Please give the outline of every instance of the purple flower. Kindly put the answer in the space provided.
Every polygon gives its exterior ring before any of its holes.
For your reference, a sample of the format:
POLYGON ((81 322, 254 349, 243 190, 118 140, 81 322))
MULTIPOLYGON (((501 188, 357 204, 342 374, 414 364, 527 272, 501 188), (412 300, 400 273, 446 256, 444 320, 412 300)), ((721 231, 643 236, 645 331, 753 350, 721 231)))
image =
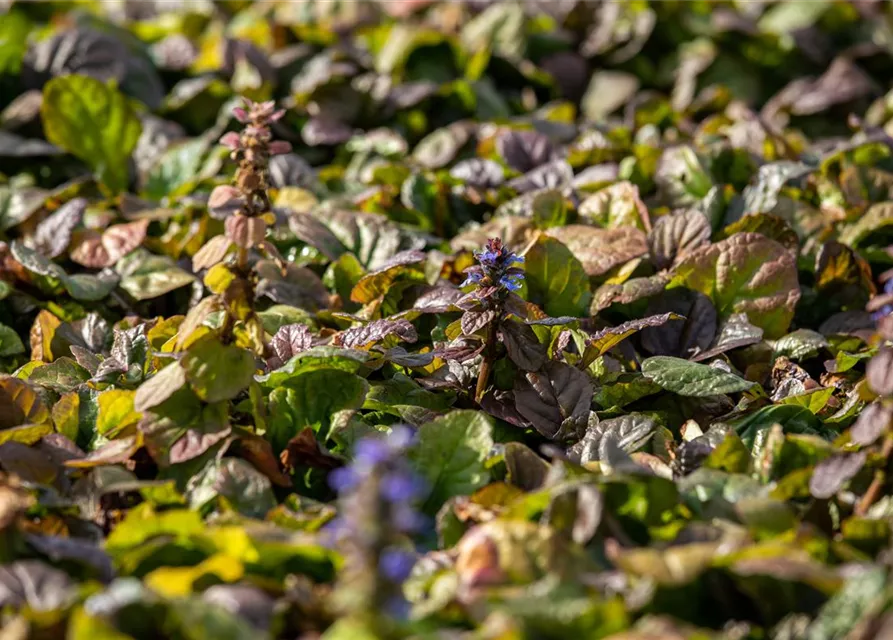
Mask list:
POLYGON ((481 265, 492 268, 497 268, 500 257, 500 251, 486 250, 484 251, 474 252, 474 255, 481 265))
POLYGON ((411 445, 415 437, 415 431, 411 428, 405 425, 394 425, 387 437, 387 442, 390 448, 395 452, 401 452, 406 448, 411 445))
POLYGON ((351 490, 359 484, 360 479, 355 470, 350 467, 340 467, 331 471, 328 476, 328 482, 332 489, 340 493, 351 490))
POLYGON ((371 467, 386 462, 390 457, 392 452, 385 439, 373 438, 365 438, 357 443, 354 453, 356 462, 364 466, 371 467))
POLYGON ((416 558, 414 554, 403 549, 389 547, 382 552, 379 558, 379 569, 385 577, 394 582, 401 583, 409 576, 416 561, 416 558))
MULTIPOLYGON (((893 304, 887 304, 872 312, 871 316, 876 323, 893 312, 893 304)), ((883 287, 884 294, 893 294, 893 278, 886 280, 883 287)))
POLYGON ((395 503, 399 503, 419 499, 425 494, 425 488, 422 479, 417 477, 413 474, 397 472, 390 472, 383 477, 381 481, 381 493, 384 498, 390 502, 395 503))
POLYGON ((396 528, 403 533, 410 534, 418 533, 424 530, 428 522, 427 518, 410 506, 405 504, 400 504, 395 506, 393 514, 393 522, 396 528))
POLYGON ((465 270, 467 277, 461 286, 472 284, 491 286, 495 283, 498 287, 508 291, 515 291, 519 289, 524 276, 524 271, 511 265, 524 263, 524 258, 507 249, 499 238, 490 238, 484 250, 473 252, 479 264, 465 270))
POLYGON ((395 596, 388 600, 384 607, 387 614, 391 617, 404 620, 408 618, 411 610, 411 605, 403 596, 395 596))
POLYGON ((476 284, 481 283, 484 277, 483 273, 478 271, 474 271, 470 272, 466 272, 468 277, 461 283, 460 287, 464 287, 470 284, 476 284))
POLYGON ((523 278, 523 276, 518 274, 512 274, 508 275, 505 275, 500 278, 499 282, 502 286, 510 291, 516 291, 521 288, 521 281, 523 278))

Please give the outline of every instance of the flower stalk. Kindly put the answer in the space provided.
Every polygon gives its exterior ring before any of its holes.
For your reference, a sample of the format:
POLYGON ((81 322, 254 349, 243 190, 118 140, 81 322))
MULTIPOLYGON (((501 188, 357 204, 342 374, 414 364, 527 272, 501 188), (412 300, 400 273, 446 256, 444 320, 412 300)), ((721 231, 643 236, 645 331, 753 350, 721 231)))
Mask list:
POLYGON ((459 306, 464 309, 467 316, 471 314, 486 314, 489 319, 484 328, 484 343, 482 351, 482 358, 474 394, 475 401, 480 404, 487 390, 492 369, 496 356, 497 329, 504 318, 510 302, 517 307, 520 300, 515 292, 521 288, 525 271, 515 265, 524 263, 524 258, 509 250, 500 238, 490 238, 483 250, 473 252, 478 264, 465 269, 466 279, 461 286, 475 285, 475 289, 459 300, 459 306))

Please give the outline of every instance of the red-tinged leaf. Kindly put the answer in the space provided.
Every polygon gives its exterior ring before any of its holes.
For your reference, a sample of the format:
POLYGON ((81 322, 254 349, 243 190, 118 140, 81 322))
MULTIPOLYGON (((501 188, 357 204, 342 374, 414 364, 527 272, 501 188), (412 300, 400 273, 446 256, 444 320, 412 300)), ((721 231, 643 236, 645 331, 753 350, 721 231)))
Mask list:
POLYGON ((123 257, 141 245, 146 236, 149 220, 140 220, 133 222, 111 226, 100 235, 93 233, 87 235, 71 252, 71 259, 75 262, 89 268, 101 268, 113 266, 123 257))
POLYGON ((328 451, 317 441, 314 431, 308 427, 303 430, 289 440, 285 449, 281 455, 281 460, 284 467, 289 470, 293 470, 299 467, 307 467, 331 470, 344 465, 343 459, 333 455, 328 451))
POLYGON ((280 468, 279 463, 268 440, 261 437, 242 433, 239 438, 238 443, 240 455, 252 464, 255 468, 266 476, 276 485, 287 488, 293 486, 290 478, 280 468))

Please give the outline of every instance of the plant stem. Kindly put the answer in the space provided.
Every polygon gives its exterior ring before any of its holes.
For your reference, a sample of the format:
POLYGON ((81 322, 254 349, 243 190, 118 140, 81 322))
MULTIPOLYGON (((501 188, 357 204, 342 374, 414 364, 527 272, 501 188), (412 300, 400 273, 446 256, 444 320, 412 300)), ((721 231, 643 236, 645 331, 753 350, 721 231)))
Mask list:
POLYGON ((488 328, 486 343, 483 353, 483 358, 476 387, 475 396, 475 400, 479 405, 486 390, 494 357, 494 353, 496 338, 496 330, 495 323, 491 322, 488 328))
POLYGON ((881 495, 887 476, 886 469, 889 464, 891 454, 893 454, 893 434, 888 434, 883 442, 881 453, 884 461, 882 467, 875 471, 874 478, 862 498, 856 506, 854 511, 857 516, 864 516, 872 505, 874 504, 881 495))
POLYGON ((240 247, 237 254, 237 269, 239 274, 243 276, 247 274, 248 256, 248 250, 240 247))

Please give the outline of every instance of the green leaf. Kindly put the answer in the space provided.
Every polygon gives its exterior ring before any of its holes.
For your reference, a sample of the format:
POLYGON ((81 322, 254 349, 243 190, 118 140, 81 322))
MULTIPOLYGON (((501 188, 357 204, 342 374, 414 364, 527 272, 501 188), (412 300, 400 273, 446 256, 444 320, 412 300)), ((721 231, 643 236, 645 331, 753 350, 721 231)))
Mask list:
POLYGON ((467 495, 488 483, 490 475, 485 462, 493 446, 492 423, 489 417, 480 412, 469 410, 457 410, 421 426, 418 433, 418 443, 407 453, 417 472, 427 479, 431 490, 426 506, 429 512, 436 511, 445 501, 454 496, 467 495))
POLYGON ((141 414, 134 410, 135 391, 121 389, 110 389, 100 394, 97 399, 98 407, 98 413, 96 419, 96 427, 99 433, 107 437, 114 437, 114 433, 140 420, 141 414))
POLYGON ((465 24, 460 35, 461 41, 467 51, 475 51, 481 49, 487 49, 510 60, 519 62, 526 47, 526 40, 524 32, 524 12, 521 6, 510 3, 491 5, 465 24))
POLYGON ((25 351, 25 347, 16 331, 10 327, 0 323, 0 357, 16 355, 25 351))
POLYGON ((137 249, 116 263, 115 269, 121 277, 120 286, 136 300, 146 300, 158 297, 195 281, 193 276, 177 266, 169 257, 154 255, 143 249, 137 249))
POLYGON ((237 346, 220 344, 215 337, 203 340, 192 346, 181 361, 181 366, 185 369, 187 379, 199 397, 209 403, 232 399, 241 391, 247 387, 253 378, 255 367, 254 358, 250 352, 237 346))
POLYGON ((751 323, 763 329, 767 338, 774 339, 784 335, 793 317, 795 306, 800 297, 800 290, 796 262, 793 254, 777 242, 755 233, 739 233, 717 243, 702 247, 689 254, 676 267, 674 277, 668 288, 683 286, 703 293, 711 298, 721 318, 726 318, 735 313, 746 313, 751 323))
POLYGON ((320 345, 297 354, 290 359, 286 364, 266 375, 256 378, 266 390, 274 389, 284 384, 290 379, 308 372, 324 369, 335 369, 352 373, 357 373, 360 369, 370 358, 369 352, 359 350, 342 348, 326 345, 320 345))
POLYGON ((28 377, 29 381, 43 387, 51 389, 61 394, 69 392, 89 380, 90 376, 89 372, 72 359, 67 357, 62 357, 51 363, 35 368, 28 377))
POLYGON ((189 193, 201 178, 202 163, 208 153, 209 145, 206 139, 199 137, 168 148, 149 173, 143 193, 146 197, 155 200, 160 200, 165 197, 175 197, 189 193))
POLYGON ((889 577, 884 569, 878 566, 873 567, 869 566, 850 577, 839 591, 829 600, 824 605, 809 628, 806 637, 810 640, 831 640, 847 637, 865 615, 871 615, 880 608, 885 607, 884 603, 889 597, 889 577))
POLYGON ((144 411, 152 409, 160 405, 169 399, 186 384, 186 374, 179 362, 173 362, 162 369, 146 381, 142 383, 136 392, 134 399, 134 410, 139 411, 144 411))
POLYGON ((588 197, 580 204, 578 213, 581 218, 596 224, 601 227, 612 229, 626 227, 635 227, 645 232, 649 231, 651 227, 648 211, 640 196, 638 187, 627 181, 621 181, 600 190, 588 197))
POLYGON ((72 297, 81 301, 97 301, 106 298, 115 288, 118 284, 118 277, 112 272, 107 270, 98 274, 76 274, 65 277, 62 282, 65 288, 72 297))
POLYGON ((814 414, 818 414, 828 403, 835 391, 835 387, 827 387, 812 390, 807 392, 787 396, 779 401, 779 404, 787 404, 801 406, 806 408, 814 414))
POLYGON ((703 397, 715 395, 741 392, 751 389, 755 383, 713 367, 669 356, 655 356, 645 360, 641 365, 644 376, 663 388, 682 396, 703 397))
POLYGON ((19 241, 14 241, 11 246, 13 257, 32 273, 52 279, 53 283, 60 282, 74 299, 85 301, 98 301, 108 296, 118 283, 118 279, 114 273, 106 270, 97 274, 82 274, 68 275, 63 268, 19 241))
POLYGON ((542 304, 546 313, 553 317, 564 316, 582 317, 588 315, 591 294, 588 277, 581 263, 565 245, 553 238, 541 236, 525 256, 525 278, 531 300, 542 304))
POLYGON ((12 11, 7 8, 7 12, 0 21, 0 75, 17 75, 20 71, 23 59, 28 49, 28 36, 32 27, 31 21, 24 12, 17 10, 12 11))
POLYGON ((704 467, 734 473, 746 473, 750 470, 752 461, 750 452, 736 433, 730 431, 725 437, 721 443, 712 451, 704 462, 704 467))
POLYGON ((808 329, 800 329, 788 334, 776 341, 774 350, 773 361, 780 356, 784 356, 794 361, 798 361, 818 355, 821 350, 830 346, 827 340, 820 332, 808 329))
POLYGON ((667 148, 661 156, 655 171, 654 180, 657 185, 659 196, 663 202, 672 208, 680 208, 694 205, 707 195, 714 183, 713 178, 704 166, 700 157, 691 147, 680 145, 667 148))
POLYGON ((359 408, 363 403, 369 384, 363 379, 350 372, 333 369, 320 369, 303 373, 287 380, 270 395, 269 405, 268 436, 277 452, 283 450, 290 439, 308 426, 314 429, 321 441, 326 440, 332 416, 336 411, 359 408))
POLYGON ((54 78, 44 86, 41 112, 47 140, 82 159, 93 169, 99 181, 113 193, 119 193, 127 188, 129 176, 129 156, 135 147, 141 132, 141 124, 125 97, 113 87, 91 77, 78 75, 67 75, 54 78))
POLYGON ((194 479, 194 484, 190 487, 187 496, 193 509, 199 509, 205 504, 219 496, 223 497, 241 513, 250 517, 263 518, 269 510, 276 506, 276 502, 269 479, 258 471, 247 461, 237 458, 228 457, 217 461, 194 479))
POLYGON ((156 536, 169 536, 186 540, 191 536, 200 534, 207 529, 199 514, 194 511, 183 509, 155 512, 151 505, 143 503, 128 511, 126 517, 115 528, 106 539, 105 548, 113 556, 128 549, 141 546, 156 536))
POLYGON ((742 417, 730 423, 739 435, 744 443, 751 448, 755 459, 763 448, 769 429, 775 424, 780 424, 785 434, 831 435, 828 431, 823 429, 821 422, 816 416, 805 407, 794 405, 777 405, 763 408, 751 414, 742 417))

